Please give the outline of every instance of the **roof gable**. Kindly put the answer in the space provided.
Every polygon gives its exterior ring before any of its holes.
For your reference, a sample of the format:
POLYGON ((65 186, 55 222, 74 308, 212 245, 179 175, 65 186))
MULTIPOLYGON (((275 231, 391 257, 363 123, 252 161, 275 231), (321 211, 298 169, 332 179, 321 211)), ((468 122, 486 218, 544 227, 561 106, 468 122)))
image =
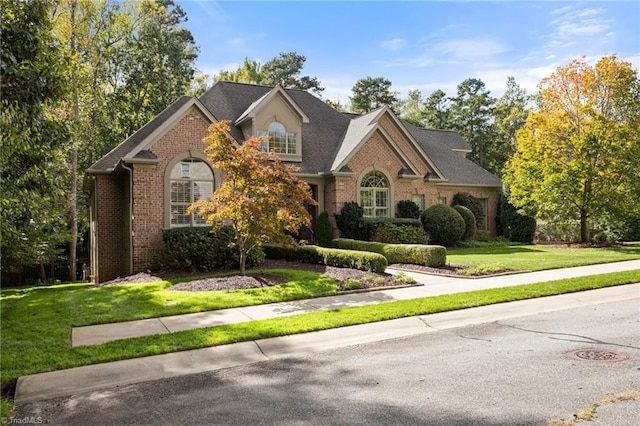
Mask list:
POLYGON ((238 126, 247 120, 254 119, 258 113, 270 103, 276 97, 280 96, 284 101, 299 117, 302 123, 309 123, 309 118, 304 112, 282 87, 278 85, 254 102, 235 120, 234 125, 238 126))
MULTIPOLYGON (((382 108, 361 116, 357 116, 352 119, 345 135, 338 149, 329 171, 330 172, 337 172, 343 169, 347 163, 370 137, 376 132, 380 132, 386 142, 391 148, 396 156, 404 163, 412 174, 418 176, 420 175, 418 168, 412 163, 403 151, 380 123, 382 116, 390 118, 400 131, 407 141, 415 150, 424 162, 433 170, 439 180, 444 178, 438 168, 425 153, 417 143, 411 133, 407 131, 403 124, 394 114, 389 107, 382 107, 382 108)), ((408 175, 407 170, 403 173, 408 175)))

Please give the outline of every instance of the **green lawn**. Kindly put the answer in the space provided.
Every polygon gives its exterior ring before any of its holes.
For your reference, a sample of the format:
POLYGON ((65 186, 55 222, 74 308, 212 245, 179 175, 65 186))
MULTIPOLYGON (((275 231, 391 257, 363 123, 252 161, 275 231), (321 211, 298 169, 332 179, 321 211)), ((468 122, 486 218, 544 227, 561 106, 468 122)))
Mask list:
MULTIPOLYGON (((358 307, 188 331, 167 335, 151 336, 111 342, 99 346, 71 348, 71 327, 213 310, 234 307, 304 299, 335 294, 338 288, 332 279, 314 272, 279 269, 268 272, 285 275, 289 280, 277 286, 235 291, 187 292, 170 291, 166 288, 178 281, 103 287, 96 287, 86 284, 5 288, 0 291, 0 310, 2 330, 0 377, 4 395, 19 376, 97 363, 311 331, 417 315, 623 284, 640 281, 640 270, 491 290, 358 307)), ((514 246, 449 251, 449 263, 476 265, 502 263, 513 269, 544 269, 640 258, 640 246, 608 249, 558 249, 542 246, 514 246)))
POLYGON ((563 248, 541 245, 517 245, 511 246, 488 247, 448 250, 447 257, 447 263, 454 264, 475 266, 499 264, 509 269, 534 271, 612 262, 640 259, 640 246, 634 245, 606 248, 563 248))

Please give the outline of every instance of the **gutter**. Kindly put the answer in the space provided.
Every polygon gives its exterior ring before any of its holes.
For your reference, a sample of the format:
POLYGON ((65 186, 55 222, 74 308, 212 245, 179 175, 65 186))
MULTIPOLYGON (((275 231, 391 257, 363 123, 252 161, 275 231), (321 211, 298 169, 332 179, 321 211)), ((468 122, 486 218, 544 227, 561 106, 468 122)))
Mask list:
POLYGON ((129 274, 133 274, 133 238, 134 234, 133 227, 133 170, 125 164, 124 159, 121 159, 120 164, 123 168, 129 172, 129 214, 128 218, 130 226, 129 245, 129 274))

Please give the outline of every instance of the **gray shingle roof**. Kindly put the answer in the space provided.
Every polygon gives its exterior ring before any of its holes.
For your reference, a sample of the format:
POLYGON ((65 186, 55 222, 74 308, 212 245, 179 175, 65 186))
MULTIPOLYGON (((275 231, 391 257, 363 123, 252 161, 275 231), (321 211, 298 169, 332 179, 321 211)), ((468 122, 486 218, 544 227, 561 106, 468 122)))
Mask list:
MULTIPOLYGON (((294 89, 284 90, 310 120, 302 125, 302 148, 303 162, 293 164, 300 167, 300 173, 317 174, 328 173, 340 164, 368 133, 375 126, 370 122, 377 112, 361 115, 338 112, 320 99, 306 91, 294 89)), ((401 120, 403 124, 427 156, 439 170, 448 183, 501 187, 500 179, 452 150, 470 151, 470 147, 457 132, 419 128, 401 120)), ((228 120, 231 127, 230 133, 238 142, 242 142, 244 138, 240 129, 232 125, 254 103, 269 93, 274 87, 228 82, 218 82, 198 99, 216 120, 228 120)), ((113 170, 121 159, 133 150, 192 98, 184 95, 122 143, 89 168, 89 172, 107 172, 113 170)), ((145 158, 153 158, 153 152, 140 153, 145 158)))
MULTIPOLYGON (((468 146, 457 133, 448 131, 442 131, 420 128, 403 121, 407 129, 413 136, 416 141, 430 159, 434 162, 449 184, 478 185, 496 187, 501 187, 502 183, 499 178, 473 162, 453 151, 450 144, 457 141, 455 136, 468 146), (440 138, 444 134, 446 138, 440 138)), ((456 146, 463 146, 458 141, 456 146)))

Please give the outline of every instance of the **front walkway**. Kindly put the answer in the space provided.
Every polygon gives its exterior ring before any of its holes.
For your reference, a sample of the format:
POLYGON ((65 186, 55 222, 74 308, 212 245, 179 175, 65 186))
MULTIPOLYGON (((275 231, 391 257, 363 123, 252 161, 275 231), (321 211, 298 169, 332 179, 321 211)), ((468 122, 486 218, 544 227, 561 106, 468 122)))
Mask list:
MULTIPOLYGON (((403 272, 424 285, 414 287, 330 296, 304 300, 243 307, 125 322, 72 328, 72 346, 96 345, 115 340, 159 334, 165 334, 192 329, 238 323, 348 307, 435 296, 487 289, 497 288, 599 274, 640 269, 640 260, 621 262, 507 275, 476 279, 437 276, 414 272, 403 272)), ((398 271, 389 269, 390 274, 398 271)))

